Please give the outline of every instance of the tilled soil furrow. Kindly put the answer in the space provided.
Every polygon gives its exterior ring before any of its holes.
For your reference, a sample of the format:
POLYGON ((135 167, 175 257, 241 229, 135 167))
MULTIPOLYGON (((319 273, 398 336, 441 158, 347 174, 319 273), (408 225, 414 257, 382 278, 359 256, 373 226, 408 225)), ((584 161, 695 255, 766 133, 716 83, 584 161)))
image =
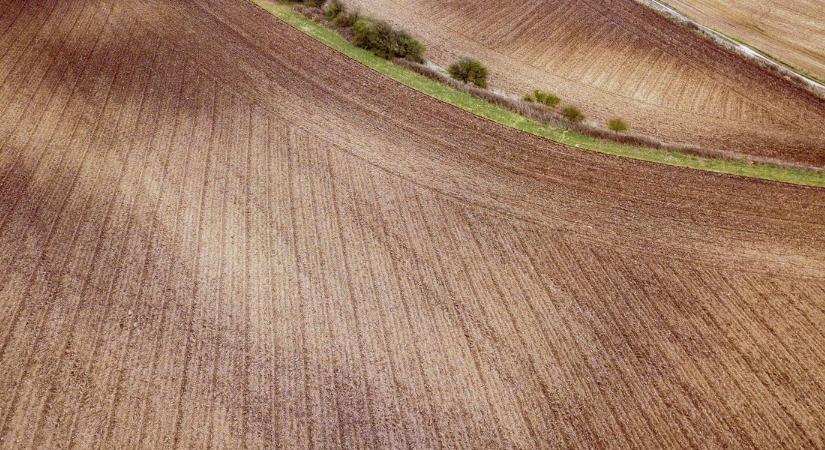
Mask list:
MULTIPOLYGON (((823 423, 825 277, 825 198, 820 190, 679 169, 584 152, 497 126, 386 79, 283 24, 250 3, 221 0, 116 2, 99 0, 5 2, 0 24, 0 211, 0 447, 236 447, 425 448, 754 447, 821 447, 823 423)), ((760 104, 785 89, 742 92, 729 88, 733 66, 700 43, 684 41, 687 63, 677 51, 679 39, 633 17, 659 23, 628 2, 541 0, 519 9, 505 2, 498 15, 469 30, 467 19, 490 14, 483 2, 368 0, 404 13, 422 11, 414 23, 423 34, 444 23, 464 49, 479 29, 496 62, 515 57, 541 72, 567 61, 559 73, 608 91, 623 86, 664 121, 690 109, 726 122, 772 123, 779 109, 760 104)), ((810 126, 811 110, 802 107, 798 131, 810 126)), ((763 83, 755 73, 746 72, 742 83, 763 83)), ((531 88, 556 88, 531 76, 531 88)))
MULTIPOLYGON (((183 102, 180 98, 183 93, 182 74, 175 74, 156 68, 155 76, 168 75, 171 82, 167 91, 153 92, 165 100, 158 101, 156 106, 147 105, 146 110, 151 112, 142 117, 136 129, 143 131, 153 130, 153 137, 144 150, 134 142, 130 150, 129 161, 137 159, 132 166, 141 168, 126 174, 117 190, 119 195, 101 241, 110 243, 95 260, 92 273, 87 281, 86 296, 96 300, 94 313, 88 313, 76 327, 75 343, 70 344, 83 377, 71 386, 65 388, 71 401, 67 401, 62 410, 55 407, 55 414, 62 416, 61 423, 70 428, 66 433, 69 443, 73 442, 77 423, 85 420, 76 412, 77 405, 86 406, 91 399, 97 398, 100 381, 90 375, 103 344, 104 324, 116 317, 110 315, 112 308, 112 290, 123 272, 119 270, 111 270, 126 251, 133 227, 141 227, 143 219, 148 223, 151 216, 144 218, 141 214, 147 206, 155 204, 151 197, 157 190, 144 184, 143 178, 161 177, 163 160, 168 162, 168 154, 161 156, 162 151, 167 149, 174 133, 175 120, 166 121, 166 117, 175 117, 183 102)), ((91 405, 98 407, 99 403, 92 401, 91 405)))
MULTIPOLYGON (((99 136, 101 115, 106 112, 114 84, 118 79, 120 65, 112 65, 98 93, 97 102, 83 113, 84 119, 99 125, 95 127, 83 128, 76 125, 64 143, 57 141, 54 150, 38 160, 27 183, 35 187, 40 183, 47 185, 54 172, 61 174, 51 190, 44 189, 37 192, 22 206, 27 209, 24 214, 41 222, 27 228, 24 224, 5 222, 0 227, 0 233, 10 231, 36 234, 27 236, 28 266, 16 267, 21 282, 5 286, 4 295, 9 299, 19 299, 18 306, 10 316, 8 332, 19 331, 3 341, 3 345, 0 349, 0 359, 8 363, 22 359, 25 363, 21 378, 30 367, 24 361, 30 361, 33 350, 31 340, 37 341, 40 331, 46 324, 47 313, 53 306, 37 294, 47 296, 56 289, 55 283, 46 282, 49 277, 54 275, 55 268, 50 264, 53 258, 65 262, 76 236, 77 220, 68 226, 61 226, 62 221, 76 210, 67 208, 67 203, 76 199, 70 195, 74 190, 88 154, 97 150, 93 145, 99 136), (18 345, 12 346, 11 339, 18 345)), ((2 435, 7 429, 8 423, 21 391, 11 387, 6 393, 15 395, 4 416, 2 435)), ((4 372, 13 368, 3 367, 4 372)))

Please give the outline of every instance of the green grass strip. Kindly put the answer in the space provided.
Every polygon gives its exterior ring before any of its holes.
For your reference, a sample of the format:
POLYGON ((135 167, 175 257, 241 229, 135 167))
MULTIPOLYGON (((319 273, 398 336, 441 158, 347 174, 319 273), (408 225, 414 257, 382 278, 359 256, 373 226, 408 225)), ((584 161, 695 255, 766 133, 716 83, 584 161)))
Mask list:
POLYGON ((257 4, 281 20, 321 42, 368 67, 409 87, 481 117, 549 140, 582 149, 644 161, 720 173, 814 187, 825 187, 825 172, 788 168, 765 164, 759 164, 742 161, 700 157, 683 153, 630 145, 592 137, 538 122, 418 74, 353 45, 337 33, 305 17, 294 10, 292 5, 271 0, 252 0, 257 4))

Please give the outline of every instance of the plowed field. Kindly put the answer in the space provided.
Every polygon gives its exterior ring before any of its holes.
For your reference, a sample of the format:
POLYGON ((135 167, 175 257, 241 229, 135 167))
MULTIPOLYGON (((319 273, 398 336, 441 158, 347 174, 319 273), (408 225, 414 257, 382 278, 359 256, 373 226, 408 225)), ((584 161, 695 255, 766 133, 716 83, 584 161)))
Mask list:
POLYGON ((347 4, 409 30, 429 45, 428 56, 444 68, 465 54, 478 58, 491 69, 491 87, 519 96, 538 88, 556 93, 566 102, 580 106, 584 113, 601 126, 611 117, 624 117, 635 131, 670 142, 698 144, 703 147, 825 167, 825 100, 819 99, 738 56, 723 50, 632 0, 539 0, 527 2, 516 0, 348 0, 347 4))
POLYGON ((825 195, 822 191, 635 162, 565 147, 486 122, 392 82, 295 31, 250 3, 219 0, 57 1, 0 1, 0 443, 4 448, 265 447, 659 447, 663 446, 818 447, 825 445, 825 195))
POLYGON ((819 0, 810 0, 736 1, 724 0, 668 0, 669 4, 706 25, 733 36, 797 68, 804 70, 821 80, 825 79, 825 9, 819 0))

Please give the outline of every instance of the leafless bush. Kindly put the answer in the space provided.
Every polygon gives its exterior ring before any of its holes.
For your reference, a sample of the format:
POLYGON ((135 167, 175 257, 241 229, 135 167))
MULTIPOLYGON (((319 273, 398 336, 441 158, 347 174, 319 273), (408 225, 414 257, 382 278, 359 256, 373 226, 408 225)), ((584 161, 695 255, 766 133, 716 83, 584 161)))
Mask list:
POLYGON ((295 6, 295 11, 316 22, 321 23, 325 25, 329 24, 324 11, 320 6, 312 6, 300 4, 295 6))

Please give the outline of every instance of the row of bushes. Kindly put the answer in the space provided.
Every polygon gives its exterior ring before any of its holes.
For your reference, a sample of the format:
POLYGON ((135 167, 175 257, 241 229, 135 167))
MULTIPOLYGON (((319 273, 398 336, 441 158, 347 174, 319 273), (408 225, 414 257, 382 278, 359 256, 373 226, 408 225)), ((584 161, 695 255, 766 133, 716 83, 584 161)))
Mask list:
MULTIPOLYGON (((537 89, 533 91, 533 93, 525 95, 522 99, 529 103, 537 103, 551 108, 555 108, 560 104, 561 100, 557 95, 537 89)), ((583 121, 585 117, 583 113, 575 106, 565 106, 561 112, 563 117, 570 122, 577 123, 583 121)))
MULTIPOLYGON (((303 12, 315 18, 321 17, 325 21, 337 28, 358 47, 368 50, 383 58, 407 60, 416 63, 423 63, 426 47, 406 32, 395 28, 387 22, 367 17, 363 17, 356 11, 348 11, 345 5, 339 0, 303 0, 303 4, 312 10, 303 12)), ((452 79, 483 89, 487 87, 488 70, 479 60, 465 57, 450 66, 447 71, 452 79)), ((552 93, 536 90, 522 98, 524 102, 542 105, 552 109, 557 107, 562 100, 552 93)), ((576 106, 565 106, 561 111, 561 117, 571 123, 578 124, 586 118, 576 106)), ((618 133, 628 130, 628 125, 621 119, 615 118, 608 121, 608 129, 618 133)))
MULTIPOLYGON (((555 108, 560 104, 561 100, 557 95, 537 89, 523 97, 524 101, 530 103, 537 103, 551 108, 555 108)), ((561 113, 564 118, 569 121, 575 123, 583 121, 585 117, 583 113, 575 106, 567 106, 562 109, 561 113)), ((620 118, 613 118, 606 123, 610 130, 618 133, 627 131, 629 127, 627 123, 620 118)))
POLYGON ((353 25, 354 36, 353 41, 354 45, 371 51, 379 56, 389 59, 402 58, 417 62, 424 62, 423 55, 426 47, 404 31, 395 29, 386 22, 364 18, 360 18, 353 25))
MULTIPOLYGON (((395 28, 387 22, 361 16, 357 11, 349 11, 341 0, 303 0, 303 4, 316 11, 303 11, 311 16, 321 16, 333 26, 343 31, 345 36, 356 46, 370 51, 379 56, 388 59, 404 59, 423 64, 426 47, 406 32, 395 28)), ((469 58, 463 58, 449 67, 448 71, 453 78, 483 88, 487 86, 487 69, 477 60, 469 58)))
POLYGON ((303 0, 302 4, 307 7, 302 12, 314 19, 323 21, 341 30, 343 34, 356 46, 370 51, 379 56, 388 59, 400 58, 423 63, 423 57, 426 47, 406 32, 395 28, 386 22, 362 16, 356 11, 349 11, 341 0, 303 0))
POLYGON ((450 76, 430 66, 405 60, 396 60, 397 64, 419 74, 494 104, 541 123, 551 123, 568 128, 584 135, 632 145, 675 151, 703 156, 719 157, 720 155, 706 151, 696 145, 667 143, 648 136, 620 132, 582 122, 572 122, 565 118, 563 114, 555 109, 546 107, 536 102, 529 102, 511 97, 456 80, 450 76))

